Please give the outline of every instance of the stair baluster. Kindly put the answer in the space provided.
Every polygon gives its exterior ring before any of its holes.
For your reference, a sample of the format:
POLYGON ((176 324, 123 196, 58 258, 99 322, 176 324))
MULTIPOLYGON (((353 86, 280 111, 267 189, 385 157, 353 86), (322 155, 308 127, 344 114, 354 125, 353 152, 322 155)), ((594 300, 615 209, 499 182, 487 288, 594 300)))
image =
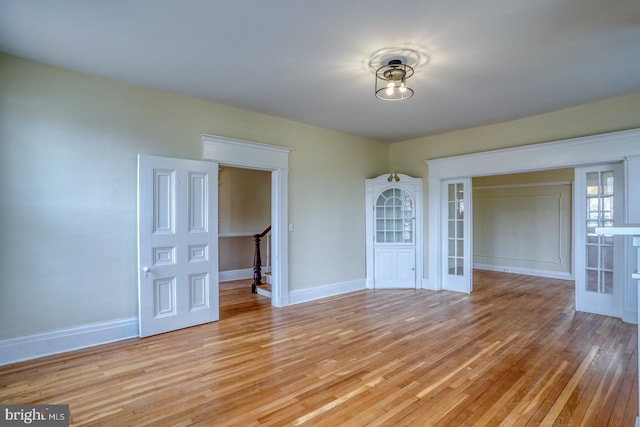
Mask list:
POLYGON ((262 281, 261 268, 262 264, 260 250, 260 241, 265 235, 271 231, 271 225, 269 225, 262 233, 254 235, 255 245, 254 257, 253 264, 253 274, 252 293, 257 293, 257 287, 262 285, 262 281))

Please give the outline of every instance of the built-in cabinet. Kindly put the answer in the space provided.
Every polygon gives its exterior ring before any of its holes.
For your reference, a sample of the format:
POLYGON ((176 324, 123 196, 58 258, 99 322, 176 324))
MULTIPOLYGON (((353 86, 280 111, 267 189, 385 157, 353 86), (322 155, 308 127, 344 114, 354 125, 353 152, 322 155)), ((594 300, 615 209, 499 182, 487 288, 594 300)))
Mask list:
POLYGON ((423 275, 422 246, 422 180, 401 174, 384 175, 366 181, 366 251, 367 271, 366 284, 367 288, 420 288, 423 275))

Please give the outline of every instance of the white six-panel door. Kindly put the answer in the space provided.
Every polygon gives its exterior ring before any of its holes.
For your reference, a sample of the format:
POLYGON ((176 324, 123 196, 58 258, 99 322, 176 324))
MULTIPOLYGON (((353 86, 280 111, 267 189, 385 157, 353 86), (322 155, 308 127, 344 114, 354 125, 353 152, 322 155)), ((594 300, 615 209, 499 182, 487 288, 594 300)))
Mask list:
POLYGON ((151 156, 138 155, 138 235, 139 299, 139 335, 143 337, 218 320, 219 316, 218 288, 217 201, 217 163, 151 156))

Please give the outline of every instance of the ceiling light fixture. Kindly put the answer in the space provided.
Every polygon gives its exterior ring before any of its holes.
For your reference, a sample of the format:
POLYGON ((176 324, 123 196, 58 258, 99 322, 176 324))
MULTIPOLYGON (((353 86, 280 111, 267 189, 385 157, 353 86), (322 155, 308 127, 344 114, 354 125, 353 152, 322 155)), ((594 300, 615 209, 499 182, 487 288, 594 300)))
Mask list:
POLYGON ((390 101, 398 101, 410 98, 414 93, 413 89, 407 86, 407 81, 414 73, 414 69, 405 63, 400 59, 392 59, 386 64, 378 68, 375 73, 375 96, 381 100, 390 101))

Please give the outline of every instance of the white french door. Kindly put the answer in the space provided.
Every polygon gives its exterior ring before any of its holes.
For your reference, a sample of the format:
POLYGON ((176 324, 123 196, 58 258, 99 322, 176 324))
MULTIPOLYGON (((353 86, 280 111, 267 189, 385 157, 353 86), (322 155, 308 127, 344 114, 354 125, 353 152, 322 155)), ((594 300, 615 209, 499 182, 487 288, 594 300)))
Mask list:
POLYGON ((138 155, 138 245, 139 335, 143 337, 218 320, 219 316, 218 290, 217 197, 218 163, 151 156, 138 155))
POLYGON ((621 163, 575 168, 574 212, 576 310, 622 318, 624 279, 624 241, 622 236, 599 235, 595 233, 596 227, 612 226, 623 222, 624 191, 623 163, 621 163))
POLYGON ((472 244, 471 240, 472 232, 471 178, 457 179, 442 181, 442 201, 441 206, 442 230, 441 253, 442 289, 468 293, 472 292, 472 244))

